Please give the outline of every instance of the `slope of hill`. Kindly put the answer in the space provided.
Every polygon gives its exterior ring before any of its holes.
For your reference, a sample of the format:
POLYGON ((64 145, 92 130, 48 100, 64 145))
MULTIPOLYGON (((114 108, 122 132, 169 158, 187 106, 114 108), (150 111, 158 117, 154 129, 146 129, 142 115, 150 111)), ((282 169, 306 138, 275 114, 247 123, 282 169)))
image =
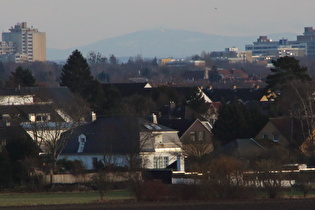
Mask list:
MULTIPOLYGON (((90 51, 97 51, 108 57, 111 53, 118 57, 127 57, 141 55, 144 57, 168 57, 183 58, 195 54, 199 54, 203 51, 209 52, 210 51, 222 51, 228 47, 237 47, 241 50, 244 50, 245 44, 249 44, 255 41, 259 35, 255 36, 233 37, 235 36, 224 36, 201 33, 182 30, 167 29, 163 30, 154 29, 150 30, 140 31, 128 34, 102 40, 83 46, 76 47, 81 51, 84 56, 90 51)), ((65 60, 75 48, 70 49, 63 50, 53 49, 47 49, 47 60, 65 60)), ((287 38, 290 40, 296 39, 296 34, 276 34, 268 35, 268 37, 277 40, 283 38, 287 38)))

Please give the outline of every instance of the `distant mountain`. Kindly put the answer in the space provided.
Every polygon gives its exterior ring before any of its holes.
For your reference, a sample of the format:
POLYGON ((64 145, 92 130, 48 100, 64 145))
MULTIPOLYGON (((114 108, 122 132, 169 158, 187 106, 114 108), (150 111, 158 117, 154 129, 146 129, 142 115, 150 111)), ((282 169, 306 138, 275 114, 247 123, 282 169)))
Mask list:
MULTIPOLYGON (((199 54, 203 51, 209 52, 212 51, 222 51, 228 47, 237 47, 241 50, 244 50, 245 44, 249 44, 257 40, 258 36, 245 36, 241 37, 237 36, 223 36, 180 30, 169 29, 161 30, 156 29, 154 30, 149 30, 141 31, 106 39, 83 46, 78 46, 76 49, 79 49, 85 57, 90 51, 96 51, 107 57, 111 54, 113 54, 117 57, 132 57, 138 55, 142 55, 142 57, 159 57, 157 58, 165 57, 184 58, 191 55, 199 54)), ((47 60, 66 60, 71 53, 75 48, 70 48, 65 50, 53 49, 48 48, 47 51, 47 60)), ((288 33, 284 33, 282 34, 271 34, 267 36, 270 38, 276 40, 283 38, 287 38, 290 40, 296 40, 296 34, 288 33)))

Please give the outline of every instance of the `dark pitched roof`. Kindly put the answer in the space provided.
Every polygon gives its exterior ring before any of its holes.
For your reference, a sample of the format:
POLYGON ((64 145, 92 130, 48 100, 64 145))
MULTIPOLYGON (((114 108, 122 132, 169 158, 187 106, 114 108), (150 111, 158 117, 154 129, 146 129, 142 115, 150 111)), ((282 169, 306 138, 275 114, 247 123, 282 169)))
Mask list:
POLYGON ((136 94, 141 95, 146 95, 148 91, 149 88, 145 88, 146 84, 147 85, 149 84, 146 82, 142 83, 103 83, 102 86, 103 90, 104 90, 111 87, 117 89, 122 97, 126 97, 131 96, 136 94))
POLYGON ((159 109, 159 118, 164 119, 190 119, 188 120, 197 119, 203 119, 203 118, 200 114, 193 110, 189 107, 185 105, 183 105, 172 107, 168 105, 165 105, 159 109))
POLYGON ((205 79, 205 73, 202 69, 202 71, 185 71, 182 75, 184 79, 191 80, 201 80, 205 79))
POLYGON ((269 120, 278 130, 289 142, 299 145, 303 143, 305 139, 304 140, 303 132, 301 126, 301 122, 298 120, 293 118, 285 117, 280 117, 278 118, 270 118, 269 120))
POLYGON ((223 77, 223 79, 248 79, 248 75, 242 70, 236 69, 229 69, 231 70, 221 69, 223 70, 218 70, 219 74, 221 74, 223 77))
POLYGON ((82 134, 86 135, 86 141, 83 152, 80 154, 94 154, 117 153, 121 154, 130 152, 132 150, 136 152, 139 151, 140 147, 139 143, 140 139, 139 132, 142 131, 146 131, 150 132, 157 131, 174 131, 174 130, 161 125, 154 124, 142 119, 137 118, 117 117, 112 118, 100 118, 90 123, 83 125, 72 130, 64 133, 62 137, 69 139, 69 140, 62 152, 62 154, 73 154, 77 153, 79 144, 78 140, 78 136, 82 134))
POLYGON ((71 153, 69 154, 77 153, 79 145, 78 136, 82 134, 86 136, 86 141, 84 147, 83 154, 88 153, 86 154, 96 153, 94 154, 111 153, 127 153, 128 149, 127 145, 132 144, 137 144, 137 140, 139 139, 139 133, 134 131, 137 129, 130 129, 132 126, 131 122, 127 122, 124 118, 103 118, 79 127, 74 129, 73 133, 69 131, 63 134, 63 138, 70 138, 62 153, 63 154, 71 153))
POLYGON ((23 91, 26 89, 24 88, 0 88, 0 95, 6 96, 13 95, 32 95, 32 93, 28 91, 23 91))
POLYGON ((0 121, 0 140, 6 140, 16 138, 27 138, 31 140, 32 140, 28 134, 26 132, 21 126, 6 126, 5 123, 6 122, 0 121))
POLYGON ((52 121, 64 121, 56 112, 54 108, 51 105, 47 104, 35 104, 31 105, 24 105, 4 106, 0 106, 0 118, 3 118, 4 115, 8 115, 11 117, 7 120, 15 119, 21 122, 29 121, 28 113, 29 114, 49 113, 52 121))
POLYGON ((246 103, 246 102, 253 101, 260 101, 260 100, 265 94, 265 90, 261 88, 243 88, 237 89, 205 89, 203 90, 206 95, 214 102, 229 102, 235 100, 240 100, 246 103))
POLYGON ((178 134, 180 138, 184 133, 195 121, 196 120, 184 119, 164 119, 160 118, 159 120, 158 118, 158 123, 165 126, 166 126, 174 129, 180 132, 178 134))
POLYGON ((251 139, 237 139, 228 143, 228 144, 223 145, 220 149, 221 154, 232 156, 239 158, 243 158, 251 156, 257 156, 263 153, 268 149, 273 147, 274 146, 278 144, 268 140, 264 140, 269 143, 264 143, 254 140, 256 139, 249 138, 251 139))
POLYGON ((40 100, 42 96, 48 95, 50 99, 54 102, 65 101, 71 100, 73 99, 73 95, 70 90, 66 87, 56 87, 42 88, 36 87, 38 88, 32 88, 32 90, 40 100), (42 93, 44 94, 39 94, 42 93))

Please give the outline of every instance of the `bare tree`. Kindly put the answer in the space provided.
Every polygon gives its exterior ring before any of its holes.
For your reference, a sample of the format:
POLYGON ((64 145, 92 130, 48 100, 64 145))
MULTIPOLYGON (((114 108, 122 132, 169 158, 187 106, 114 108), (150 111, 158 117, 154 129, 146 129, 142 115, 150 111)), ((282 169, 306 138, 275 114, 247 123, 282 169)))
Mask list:
POLYGON ((67 144, 67 140, 71 132, 63 134, 65 131, 70 130, 84 123, 89 120, 90 115, 90 111, 79 96, 70 96, 69 101, 61 102, 55 102, 48 97, 50 93, 45 90, 40 90, 37 94, 39 102, 36 107, 37 107, 36 113, 31 118, 29 122, 22 123, 22 125, 27 131, 37 144, 43 151, 44 154, 50 155, 55 168, 56 161, 62 150, 65 146, 67 144))
POLYGON ((207 197, 232 198, 237 198, 243 196, 245 188, 244 189, 245 184, 243 178, 243 163, 235 158, 227 156, 223 156, 217 158, 212 161, 208 168, 208 171, 203 174, 204 178, 202 183, 204 186, 207 197))
POLYGON ((274 198, 278 197, 281 192, 283 188, 284 173, 283 172, 283 164, 275 160, 269 159, 270 160, 264 159, 258 162, 257 161, 256 175, 261 185, 266 189, 267 193, 269 196, 269 198, 274 198))
MULTIPOLYGON (((314 133, 315 123, 315 108, 314 91, 315 89, 313 84, 308 82, 292 81, 285 84, 285 91, 282 96, 280 103, 280 106, 284 107, 284 110, 287 110, 289 115, 294 119, 298 120, 300 125, 299 126, 300 132, 303 137, 303 141, 305 141, 301 147, 302 151, 309 157, 315 155, 315 137, 314 133)), ((303 142, 295 142, 297 145, 303 142)))

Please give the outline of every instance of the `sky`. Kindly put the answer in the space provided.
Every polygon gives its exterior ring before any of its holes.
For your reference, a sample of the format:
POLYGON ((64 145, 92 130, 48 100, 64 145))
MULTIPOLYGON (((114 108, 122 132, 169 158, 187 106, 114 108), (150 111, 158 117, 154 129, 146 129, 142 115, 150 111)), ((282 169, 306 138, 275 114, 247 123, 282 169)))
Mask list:
POLYGON ((262 35, 276 33, 289 33, 302 34, 306 26, 315 27, 315 13, 313 9, 315 5, 315 0, 192 0, 26 0, 11 0, 1 4, 0 21, 0 32, 7 32, 9 28, 19 22, 27 22, 28 26, 32 26, 42 32, 46 32, 46 38, 47 48, 65 49, 89 44, 100 40, 143 30, 154 29, 180 29, 210 34, 230 36, 243 36, 262 35))

